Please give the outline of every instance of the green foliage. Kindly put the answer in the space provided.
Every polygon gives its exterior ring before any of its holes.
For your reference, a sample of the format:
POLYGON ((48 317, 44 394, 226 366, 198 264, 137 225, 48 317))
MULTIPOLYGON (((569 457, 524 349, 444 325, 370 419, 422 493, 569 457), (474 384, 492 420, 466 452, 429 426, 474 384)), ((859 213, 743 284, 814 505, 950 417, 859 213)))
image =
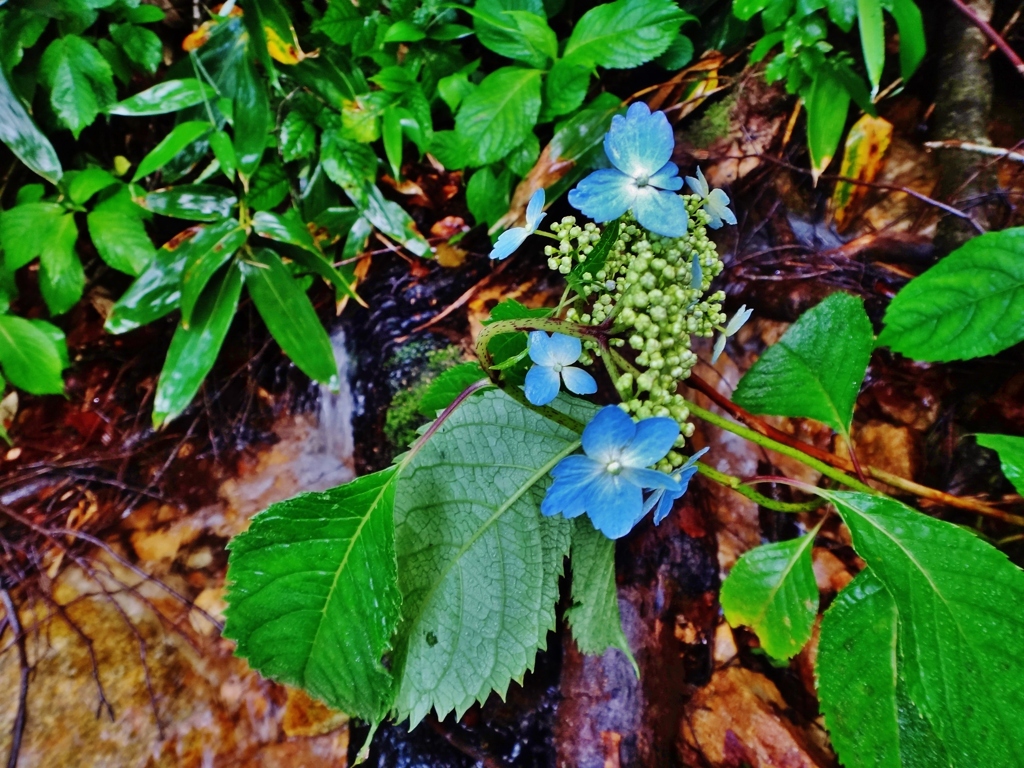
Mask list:
MULTIPOLYGON (((854 547, 892 600, 874 600, 859 620, 882 623, 895 629, 896 650, 879 657, 872 650, 882 642, 852 644, 839 639, 854 664, 859 662, 862 675, 880 676, 891 674, 893 652, 898 654, 899 679, 906 682, 906 698, 924 716, 936 739, 925 737, 922 725, 911 720, 915 738, 939 742, 956 765, 1018 765, 1024 752, 1024 726, 1014 714, 1024 708, 1024 691, 1019 683, 1024 673, 1024 623, 1018 609, 1024 596, 1024 573, 1008 561, 1004 555, 963 528, 922 515, 889 498, 852 492, 822 492, 836 507, 852 533, 854 547), (897 621, 884 617, 894 604, 897 621), (885 665, 886 673, 873 670, 875 665, 885 665)), ((827 721, 833 716, 832 728, 841 728, 850 720, 830 715, 831 695, 823 698, 827 721)), ((836 745, 864 738, 863 730, 841 733, 836 745)), ((886 749, 895 757, 897 747, 890 736, 886 749)), ((822 629, 822 645, 833 642, 822 629)), ((864 764, 876 765, 874 754, 864 764)), ((892 715, 887 712, 884 719, 891 725, 892 715)))
POLYGON ((455 366, 443 372, 432 381, 419 402, 418 409, 421 414, 428 418, 434 418, 438 412, 450 406, 467 387, 487 377, 478 362, 467 362, 455 366))
POLYGON ((735 565, 722 586, 720 600, 726 618, 732 626, 747 625, 756 632, 765 651, 775 659, 788 659, 797 653, 810 638, 818 607, 818 591, 813 571, 811 553, 815 532, 793 540, 762 545, 744 554, 735 565))
POLYGON ((565 48, 564 59, 573 64, 587 68, 602 66, 610 68, 624 68, 635 67, 652 60, 666 51, 676 38, 680 26, 685 22, 695 20, 693 16, 683 11, 672 0, 617 0, 588 10, 576 24, 565 48))
POLYGON ((1019 494, 1024 495, 1024 438, 1010 436, 990 434, 979 434, 975 436, 978 444, 986 448, 996 451, 999 457, 1003 473, 1012 484, 1019 494))
POLYGON ((0 315, 0 364, 4 377, 17 387, 33 394, 60 394, 63 390, 62 370, 68 367, 66 345, 61 331, 45 321, 25 319, 9 315, 0 315))
POLYGON ((618 648, 629 658, 639 678, 639 669, 622 628, 615 574, 615 542, 597 531, 587 518, 578 518, 573 521, 571 553, 572 563, 572 606, 566 610, 566 619, 570 626, 578 648, 583 654, 600 655, 610 648, 618 648))
POLYGON ((845 436, 849 434, 855 402, 868 365, 874 342, 872 328, 860 298, 837 292, 799 318, 777 343, 770 347, 742 378, 734 394, 734 402, 755 413, 810 418, 823 422, 845 436))
POLYGON ((969 359, 998 353, 1024 340, 1024 227, 985 234, 970 241, 905 286, 892 301, 887 310, 878 343, 917 360, 940 362, 969 359))
POLYGON ((765 34, 755 47, 751 57, 752 62, 759 62, 781 43, 783 49, 767 65, 766 77, 771 82, 784 80, 789 93, 800 94, 807 110, 808 142, 815 179, 823 172, 835 155, 841 140, 851 99, 867 113, 875 114, 871 98, 879 91, 885 62, 886 42, 883 9, 894 18, 899 35, 901 76, 906 81, 915 73, 925 55, 925 37, 922 16, 914 0, 813 0, 809 2, 776 2, 772 0, 733 0, 733 13, 746 21, 760 14, 765 34), (829 20, 845 34, 857 23, 867 81, 857 72, 852 57, 828 39, 829 20))
POLYGON ((272 506, 253 519, 250 529, 230 542, 228 606, 225 635, 238 643, 238 652, 264 675, 301 687, 335 707, 375 723, 382 719, 390 705, 391 675, 383 663, 399 618, 401 601, 397 586, 393 514, 397 470, 392 467, 324 493, 306 494, 272 506))
MULTIPOLYGON (((404 470, 396 492, 395 516, 399 582, 405 605, 393 656, 396 681, 395 712, 416 725, 433 707, 441 719, 453 710, 459 715, 495 690, 503 695, 511 681, 521 681, 554 624, 559 579, 570 544, 570 523, 563 518, 541 518, 537 510, 554 463, 578 448, 579 436, 525 408, 500 391, 491 390, 473 395, 454 412, 404 470), (479 424, 493 425, 481 431, 479 424)), ((592 413, 591 405, 562 405, 578 418, 592 413)))

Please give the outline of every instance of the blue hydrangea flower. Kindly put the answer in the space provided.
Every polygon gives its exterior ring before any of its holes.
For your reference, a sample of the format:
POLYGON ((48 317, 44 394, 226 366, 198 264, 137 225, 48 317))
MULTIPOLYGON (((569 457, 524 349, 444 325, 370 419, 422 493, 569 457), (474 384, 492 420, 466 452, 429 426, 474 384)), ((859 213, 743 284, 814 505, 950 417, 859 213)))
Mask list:
POLYGON ((570 392, 580 395, 594 394, 597 390, 597 382, 588 372, 574 366, 582 354, 582 345, 580 339, 555 332, 550 336, 541 330, 529 333, 529 356, 535 365, 528 371, 525 381, 525 395, 532 404, 540 406, 546 405, 556 398, 562 381, 570 392))
POLYGON ((490 259, 502 260, 511 255, 529 236, 535 232, 546 215, 543 211, 545 200, 545 192, 542 187, 534 193, 529 202, 526 213, 526 227, 517 227, 507 230, 499 236, 490 254, 490 259))
POLYGON ((653 521, 656 526, 672 511, 676 500, 684 496, 690 481, 697 472, 697 461, 710 449, 706 447, 689 458, 672 476, 679 484, 679 490, 657 489, 650 494, 644 504, 638 523, 651 509, 655 509, 653 521))
POLYGON ((666 237, 681 237, 687 233, 688 215, 682 198, 675 192, 682 188, 682 180, 678 175, 678 167, 670 161, 674 145, 673 131, 663 112, 652 113, 646 104, 638 102, 631 105, 625 117, 616 115, 604 140, 605 151, 614 168, 596 170, 580 182, 568 195, 569 203, 598 223, 617 219, 631 209, 638 223, 648 230, 666 237))
POLYGON ((727 339, 737 333, 752 315, 753 309, 748 307, 742 305, 728 322, 724 331, 716 340, 711 361, 712 364, 716 363, 724 350, 727 339))
POLYGON ((698 167, 697 171, 698 177, 686 177, 687 184, 693 192, 701 198, 704 211, 710 216, 708 226, 714 229, 722 228, 723 222, 733 225, 737 225, 737 219, 734 213, 729 207, 730 199, 724 191, 719 189, 711 190, 702 170, 698 167))
POLYGON ((546 516, 561 514, 570 519, 586 512, 596 528, 610 538, 619 538, 628 533, 642 516, 645 490, 679 490, 680 484, 666 473, 647 468, 662 459, 672 447, 679 433, 679 426, 674 420, 662 417, 648 418, 636 423, 617 406, 606 406, 598 412, 585 429, 582 436, 584 455, 576 454, 562 459, 551 472, 555 479, 541 504, 541 512, 546 516))

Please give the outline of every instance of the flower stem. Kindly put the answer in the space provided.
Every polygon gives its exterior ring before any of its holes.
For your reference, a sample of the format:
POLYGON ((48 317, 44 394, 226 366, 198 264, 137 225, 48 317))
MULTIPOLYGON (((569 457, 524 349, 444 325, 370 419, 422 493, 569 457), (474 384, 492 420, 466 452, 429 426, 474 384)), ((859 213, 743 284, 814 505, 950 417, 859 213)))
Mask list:
POLYGON ((807 502, 793 503, 777 501, 760 493, 744 483, 740 478, 723 473, 699 461, 697 467, 699 473, 720 484, 737 492, 761 506, 780 512, 793 513, 812 511, 826 503, 825 499, 817 498, 807 502))

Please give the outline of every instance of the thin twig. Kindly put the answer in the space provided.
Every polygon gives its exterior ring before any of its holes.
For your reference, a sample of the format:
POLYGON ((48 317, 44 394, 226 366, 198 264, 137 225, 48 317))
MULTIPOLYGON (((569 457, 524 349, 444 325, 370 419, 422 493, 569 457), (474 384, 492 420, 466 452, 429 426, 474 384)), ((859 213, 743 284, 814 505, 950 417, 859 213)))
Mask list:
POLYGON ((949 0, 953 5, 965 16, 1005 55, 1020 74, 1024 77, 1024 62, 1021 58, 997 31, 962 0, 949 0))
POLYGON ((929 141, 924 144, 928 149, 958 149, 995 157, 1001 159, 1024 163, 1024 154, 1007 149, 969 142, 956 140, 945 140, 941 141, 929 141))
POLYGON ((25 639, 16 608, 8 590, 0 587, 0 599, 7 615, 7 621, 17 642, 20 668, 20 685, 18 699, 18 709, 12 728, 11 745, 6 768, 16 768, 18 760, 26 722, 27 712, 27 699, 30 669, 25 643, 25 639))

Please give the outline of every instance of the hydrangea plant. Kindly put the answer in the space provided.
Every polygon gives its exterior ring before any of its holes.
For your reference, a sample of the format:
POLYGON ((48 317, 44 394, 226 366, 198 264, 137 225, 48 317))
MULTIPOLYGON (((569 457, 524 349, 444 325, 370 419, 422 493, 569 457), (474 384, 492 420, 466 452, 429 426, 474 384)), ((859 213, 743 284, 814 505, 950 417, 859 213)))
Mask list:
MULTIPOLYGON (((861 300, 844 294, 831 296, 799 320, 742 378, 730 406, 750 427, 699 406, 685 395, 703 340, 718 336, 707 357, 716 360, 752 313, 744 306, 727 319, 723 291, 711 288, 724 266, 707 231, 737 222, 725 191, 712 189, 700 168, 684 184, 672 159, 672 130, 665 115, 636 103, 614 121, 603 143, 610 167, 593 171, 569 194, 569 202, 592 221, 565 216, 543 231, 545 192, 534 192, 523 225, 500 234, 490 256, 507 260, 533 236, 544 237, 547 267, 566 279, 565 291, 555 307, 529 309, 511 300, 498 304, 476 339, 476 358, 439 377, 422 400, 438 415, 394 465, 323 494, 307 494, 271 507, 230 544, 227 634, 255 667, 376 725, 389 715, 416 724, 429 713, 460 716, 471 706, 523 679, 556 623, 560 578, 570 555, 572 605, 565 615, 581 651, 630 650, 619 623, 612 540, 629 535, 647 517, 664 524, 698 472, 773 511, 813 513, 828 504, 841 516, 866 567, 821 620, 818 682, 824 719, 846 766, 899 765, 909 748, 923 755, 957 754, 957 765, 1011 765, 1024 747, 1024 731, 1002 715, 1024 709, 1024 660, 1019 619, 1004 607, 1024 603, 1024 573, 966 530, 921 514, 866 485, 864 472, 895 487, 995 517, 1006 514, 977 500, 952 497, 804 444, 758 420, 751 413, 818 419, 850 443, 853 408, 876 340, 861 300), (810 500, 781 502, 754 489, 781 478, 737 479, 715 468, 715 445, 693 451, 694 417, 807 465, 824 479, 823 488, 791 480, 810 500), (964 570, 947 567, 953 550, 967 554, 964 570)), ((815 528, 791 541, 766 544, 742 556, 722 588, 721 605, 730 624, 751 626, 769 656, 788 660, 810 639, 819 604, 810 555, 823 518, 815 528)), ((1019 445, 987 436, 1012 477, 1024 476, 1019 445)))

